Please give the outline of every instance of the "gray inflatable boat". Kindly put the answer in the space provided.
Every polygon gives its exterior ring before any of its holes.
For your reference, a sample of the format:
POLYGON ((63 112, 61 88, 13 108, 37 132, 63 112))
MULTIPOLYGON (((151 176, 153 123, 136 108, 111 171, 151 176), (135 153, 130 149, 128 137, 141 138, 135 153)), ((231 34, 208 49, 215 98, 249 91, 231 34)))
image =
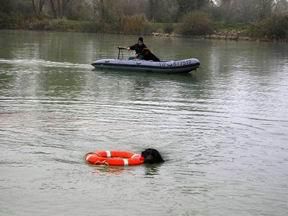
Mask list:
POLYGON ((97 60, 91 64, 96 68, 105 69, 122 70, 150 72, 171 73, 188 73, 192 71, 192 70, 196 70, 200 65, 200 61, 195 58, 191 58, 189 59, 173 61, 162 61, 158 62, 141 60, 136 59, 132 60, 114 59, 105 59, 97 60))

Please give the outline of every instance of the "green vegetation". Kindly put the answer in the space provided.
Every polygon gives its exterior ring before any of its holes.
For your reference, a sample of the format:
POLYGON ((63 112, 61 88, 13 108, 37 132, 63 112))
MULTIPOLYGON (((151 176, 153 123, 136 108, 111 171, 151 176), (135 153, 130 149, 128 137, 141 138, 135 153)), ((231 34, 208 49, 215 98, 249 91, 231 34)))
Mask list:
POLYGON ((97 32, 97 29, 99 29, 97 24, 89 22, 63 19, 45 19, 39 20, 41 19, 37 19, 32 22, 26 24, 28 25, 23 25, 29 27, 29 29, 43 30, 62 31, 72 31, 77 32, 81 31, 86 32, 93 32, 93 31, 97 32))
POLYGON ((148 27, 149 29, 148 22, 144 16, 135 15, 133 16, 125 16, 121 18, 120 25, 120 31, 121 33, 130 34, 142 34, 147 33, 147 31, 148 27))
POLYGON ((250 35, 255 38, 262 38, 270 40, 272 39, 275 40, 287 40, 288 38, 288 15, 284 16, 273 16, 269 18, 267 18, 262 21, 256 23, 250 27, 249 32, 250 35))
POLYGON ((203 12, 199 11, 194 11, 187 14, 183 17, 182 21, 179 25, 178 31, 180 34, 191 35, 208 35, 213 33, 213 28, 214 30, 213 24, 211 20, 207 14, 203 12))
POLYGON ((150 34, 154 32, 165 35, 170 34, 175 34, 196 36, 213 35, 220 38, 232 38, 237 39, 241 36, 248 36, 255 39, 276 40, 287 40, 288 36, 287 30, 288 28, 288 0, 251 0, 249 1, 237 0, 135 0, 131 1, 127 0, 85 0, 81 1, 75 0, 0 0, 0 29, 18 29, 62 31, 99 32, 131 34, 150 34))

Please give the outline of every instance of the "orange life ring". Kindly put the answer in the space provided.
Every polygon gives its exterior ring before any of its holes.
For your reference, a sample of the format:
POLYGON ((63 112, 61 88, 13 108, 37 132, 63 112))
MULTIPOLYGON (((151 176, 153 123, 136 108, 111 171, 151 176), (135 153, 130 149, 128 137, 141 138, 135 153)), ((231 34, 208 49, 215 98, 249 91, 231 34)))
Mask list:
POLYGON ((97 151, 95 152, 87 153, 85 157, 85 160, 90 164, 97 165, 101 165, 120 166, 127 166, 140 165, 144 163, 144 158, 140 155, 142 154, 136 154, 131 152, 125 151, 97 151))

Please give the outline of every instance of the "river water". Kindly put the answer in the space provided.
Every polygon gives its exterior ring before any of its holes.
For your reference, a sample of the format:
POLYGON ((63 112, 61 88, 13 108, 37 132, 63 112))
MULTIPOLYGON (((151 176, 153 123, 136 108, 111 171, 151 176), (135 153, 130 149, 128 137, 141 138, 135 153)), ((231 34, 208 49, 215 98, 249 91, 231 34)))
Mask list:
POLYGON ((270 215, 285 216, 288 212, 288 44, 201 40, 186 38, 165 38, 145 37, 145 42, 160 59, 179 59, 195 57, 201 61, 201 68, 187 75, 175 75, 94 70, 90 64, 93 60, 106 57, 117 57, 117 45, 130 45, 137 41, 137 36, 131 36, 13 31, 0 31, 0 215, 7 216, 55 215, 59 216, 98 215, 142 215, 221 216, 226 215, 241 216, 270 215), (118 149, 139 152, 150 147, 158 149, 166 160, 164 164, 151 166, 122 167, 88 166, 82 157, 89 151, 118 149))

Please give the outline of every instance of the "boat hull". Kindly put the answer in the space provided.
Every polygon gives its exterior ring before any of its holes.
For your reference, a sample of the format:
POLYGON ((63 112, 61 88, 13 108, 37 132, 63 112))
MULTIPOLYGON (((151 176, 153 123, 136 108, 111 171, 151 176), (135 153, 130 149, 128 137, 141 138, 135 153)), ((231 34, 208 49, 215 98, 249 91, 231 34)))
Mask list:
POLYGON ((158 62, 139 60, 133 60, 111 59, 104 59, 98 60, 92 63, 93 66, 98 69, 124 70, 129 71, 155 72, 156 73, 188 73, 192 71, 197 69, 200 65, 200 64, 199 60, 195 58, 191 58, 191 59, 180 60, 176 61, 164 61, 158 62))

